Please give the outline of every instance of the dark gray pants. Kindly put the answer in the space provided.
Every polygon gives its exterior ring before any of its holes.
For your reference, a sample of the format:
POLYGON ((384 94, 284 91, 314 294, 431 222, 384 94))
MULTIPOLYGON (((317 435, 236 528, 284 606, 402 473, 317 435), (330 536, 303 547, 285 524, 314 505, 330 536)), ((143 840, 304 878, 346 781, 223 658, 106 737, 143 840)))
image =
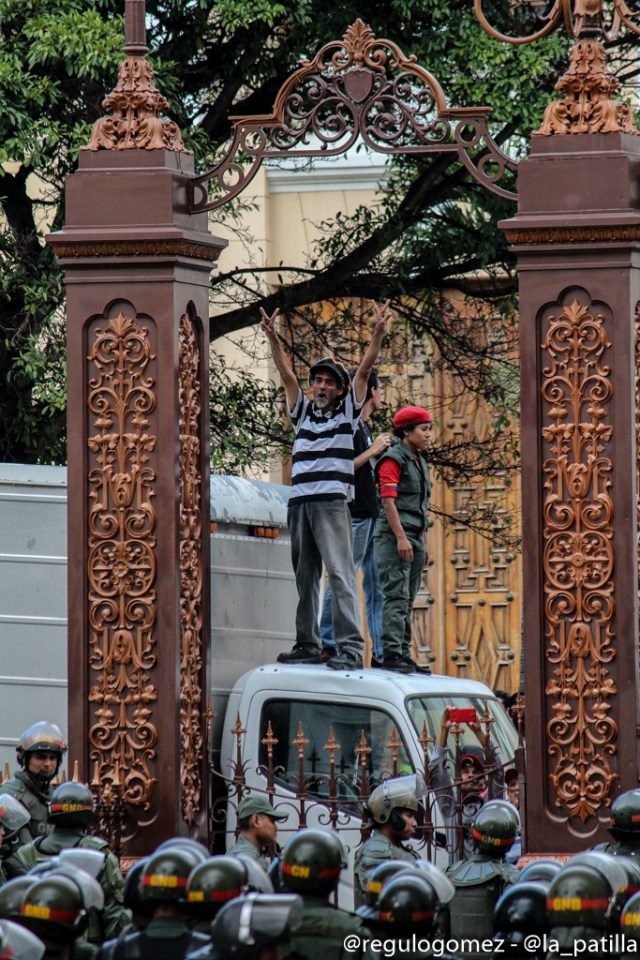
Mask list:
POLYGON ((296 502, 289 506, 287 518, 291 539, 292 559, 299 599, 296 615, 296 642, 319 653, 321 648, 319 627, 320 599, 323 563, 327 570, 332 592, 333 633, 338 651, 345 651, 361 658, 363 649, 363 641, 360 635, 356 573, 352 553, 352 523, 347 503, 343 500, 296 502))

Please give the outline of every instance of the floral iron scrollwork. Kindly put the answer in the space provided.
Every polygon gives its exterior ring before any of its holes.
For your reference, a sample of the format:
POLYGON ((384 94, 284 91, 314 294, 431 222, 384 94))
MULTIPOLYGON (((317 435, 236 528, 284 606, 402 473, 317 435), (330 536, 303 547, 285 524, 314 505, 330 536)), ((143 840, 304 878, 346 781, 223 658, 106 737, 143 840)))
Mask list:
POLYGON ((546 449, 543 515, 546 660, 555 666, 545 689, 553 718, 547 723, 548 751, 554 765, 549 775, 558 807, 565 807, 583 823, 608 805, 617 776, 610 762, 617 750, 618 725, 610 715, 617 689, 608 667, 615 656, 612 622, 614 615, 612 462, 606 447, 612 436, 609 414, 613 391, 612 372, 606 355, 611 346, 606 329, 607 307, 590 304, 584 291, 577 291, 574 300, 567 299, 557 311, 548 311, 541 392, 546 414, 542 435, 546 449))
POLYGON ((203 534, 202 528, 201 407, 199 372, 200 352, 196 328, 188 313, 180 319, 178 339, 179 412, 180 526, 180 762, 181 808, 183 818, 189 826, 196 820, 202 805, 201 767, 204 745, 202 710, 203 628, 203 534))
POLYGON ((563 23, 569 37, 576 41, 571 50, 569 70, 555 83, 555 89, 564 95, 563 99, 554 101, 547 106, 541 127, 536 133, 545 136, 571 134, 623 132, 638 135, 629 105, 613 99, 620 90, 620 82, 607 65, 607 55, 603 42, 616 40, 623 26, 633 33, 640 34, 639 13, 633 13, 625 0, 559 0, 547 5, 537 17, 538 28, 528 35, 516 37, 504 34, 490 24, 483 10, 482 0, 473 0, 476 17, 487 32, 496 39, 513 44, 528 43, 546 36, 563 23), (607 19, 607 9, 612 11, 607 19))
POLYGON ((444 152, 456 154, 476 179, 501 196, 516 200, 516 194, 498 183, 505 174, 516 169, 516 163, 504 154, 490 136, 486 123, 490 107, 448 108, 442 88, 432 74, 416 63, 415 57, 406 58, 395 42, 376 38, 368 26, 358 19, 347 31, 342 41, 333 41, 325 45, 312 61, 306 61, 281 87, 270 115, 230 117, 236 131, 227 153, 215 167, 192 182, 192 212, 215 209, 238 195, 254 177, 265 158, 329 156, 342 154, 360 138, 371 150, 386 154, 444 152), (220 195, 209 202, 208 185, 213 180, 220 195))
POLYGON ((94 705, 88 736, 95 783, 118 785, 125 803, 148 811, 157 780, 152 772, 158 736, 151 712, 158 695, 151 679, 157 663, 155 631, 157 619, 156 571, 157 517, 154 502, 157 475, 152 459, 157 441, 150 424, 157 405, 153 369, 155 360, 148 328, 121 313, 95 329, 88 359, 89 473, 88 561, 87 565, 90 643, 89 667, 91 674, 89 701, 94 705))

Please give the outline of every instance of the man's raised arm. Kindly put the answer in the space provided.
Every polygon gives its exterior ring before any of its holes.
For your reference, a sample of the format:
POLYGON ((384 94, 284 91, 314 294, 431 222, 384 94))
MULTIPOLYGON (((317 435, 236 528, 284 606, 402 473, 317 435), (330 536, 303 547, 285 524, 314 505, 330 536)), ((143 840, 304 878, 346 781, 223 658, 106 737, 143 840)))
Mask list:
POLYGON ((273 360, 282 380, 288 404, 290 411, 294 408, 299 395, 299 387, 297 379, 275 328, 275 322, 279 313, 278 307, 270 317, 261 306, 260 311, 262 317, 260 325, 269 342, 273 360))
POLYGON ((390 316, 388 299, 381 308, 373 299, 371 303, 375 319, 372 337, 353 380, 355 397, 358 402, 363 401, 366 394, 368 381, 371 370, 375 364, 379 354, 383 339, 386 333, 390 316))

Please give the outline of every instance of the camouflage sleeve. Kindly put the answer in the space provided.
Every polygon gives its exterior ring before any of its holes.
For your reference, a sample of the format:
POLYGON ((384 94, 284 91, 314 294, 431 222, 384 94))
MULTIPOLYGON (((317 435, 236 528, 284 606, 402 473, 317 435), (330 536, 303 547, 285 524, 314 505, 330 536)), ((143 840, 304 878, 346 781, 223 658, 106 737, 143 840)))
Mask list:
POLYGON ((373 835, 365 844, 357 863, 354 867, 355 877, 361 889, 365 891, 368 875, 371 871, 380 864, 390 860, 388 844, 383 839, 373 835))
POLYGON ((11 879, 26 875, 32 867, 37 862, 37 858, 31 859, 28 855, 30 848, 29 844, 21 847, 9 858, 5 861, 3 865, 7 875, 11 879))
POLYGON ((123 892, 124 882, 117 859, 113 853, 105 851, 105 862, 98 879, 104 892, 105 902, 103 913, 104 939, 115 938, 125 927, 131 923, 131 915, 129 910, 123 906, 123 892))

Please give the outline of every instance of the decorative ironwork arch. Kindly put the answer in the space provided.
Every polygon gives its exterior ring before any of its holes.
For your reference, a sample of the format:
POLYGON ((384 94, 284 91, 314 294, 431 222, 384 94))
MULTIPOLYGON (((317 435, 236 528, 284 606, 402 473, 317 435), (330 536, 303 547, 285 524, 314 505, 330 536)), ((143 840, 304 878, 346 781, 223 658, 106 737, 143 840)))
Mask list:
POLYGON ((579 39, 583 37, 592 36, 609 41, 617 38, 623 24, 635 34, 640 34, 640 23, 634 21, 640 14, 631 12, 625 0, 609 0, 610 11, 608 24, 605 8, 605 0, 555 0, 545 8, 544 12, 537 17, 539 27, 528 36, 514 37, 505 34, 491 26, 482 8, 482 0, 474 0, 474 7, 477 18, 485 30, 494 38, 513 44, 528 43, 546 36, 563 23, 570 39, 579 39))
POLYGON ((214 168, 191 182, 191 212, 214 210, 240 194, 257 173, 266 158, 334 156, 343 153, 360 138, 371 150, 387 154, 454 153, 479 182, 499 195, 516 201, 517 194, 498 183, 507 171, 515 172, 517 166, 492 139, 486 123, 491 107, 448 108, 440 83, 412 57, 407 58, 393 41, 375 38, 371 28, 358 19, 347 31, 342 41, 332 41, 324 46, 312 61, 307 61, 285 81, 277 96, 272 114, 230 117, 236 129, 229 150, 214 168), (214 181, 221 195, 210 201, 208 182, 214 181))

